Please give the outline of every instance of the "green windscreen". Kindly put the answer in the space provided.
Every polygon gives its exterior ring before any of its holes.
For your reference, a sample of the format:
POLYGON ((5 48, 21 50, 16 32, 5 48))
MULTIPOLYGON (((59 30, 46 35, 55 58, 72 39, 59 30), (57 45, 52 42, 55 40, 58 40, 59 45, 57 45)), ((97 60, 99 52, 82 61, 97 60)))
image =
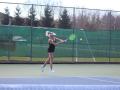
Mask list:
POLYGON ((75 36, 74 40, 69 40, 65 43, 58 45, 56 48, 54 56, 55 56, 54 62, 71 62, 75 61, 82 62, 109 62, 110 57, 111 59, 111 61, 119 62, 120 61, 119 57, 120 59, 120 31, 118 30, 100 30, 94 31, 75 29, 73 33, 73 29, 69 29, 49 28, 37 27, 11 26, 0 26, 0 60, 19 61, 28 61, 28 62, 32 60, 33 62, 36 61, 40 62, 45 59, 47 58, 48 41, 48 37, 45 36, 45 32, 48 31, 50 31, 56 33, 56 37, 63 39, 68 39, 71 34, 75 35, 75 36), (82 37, 82 41, 81 39, 82 37))

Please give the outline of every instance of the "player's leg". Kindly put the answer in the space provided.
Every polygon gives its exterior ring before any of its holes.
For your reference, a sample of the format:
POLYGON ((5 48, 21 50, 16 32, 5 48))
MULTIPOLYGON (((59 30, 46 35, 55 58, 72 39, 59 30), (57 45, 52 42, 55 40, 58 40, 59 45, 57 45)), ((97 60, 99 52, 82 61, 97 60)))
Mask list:
POLYGON ((42 67, 42 71, 43 73, 45 66, 46 68, 47 63, 51 62, 50 61, 50 53, 48 53, 48 58, 45 62, 42 67))
POLYGON ((51 54, 50 57, 51 55, 50 60, 50 68, 52 72, 54 72, 53 67, 53 61, 54 57, 52 52, 51 54))
POLYGON ((48 64, 50 60, 49 56, 48 58, 45 62, 43 66, 44 68, 47 64, 47 62, 48 64))

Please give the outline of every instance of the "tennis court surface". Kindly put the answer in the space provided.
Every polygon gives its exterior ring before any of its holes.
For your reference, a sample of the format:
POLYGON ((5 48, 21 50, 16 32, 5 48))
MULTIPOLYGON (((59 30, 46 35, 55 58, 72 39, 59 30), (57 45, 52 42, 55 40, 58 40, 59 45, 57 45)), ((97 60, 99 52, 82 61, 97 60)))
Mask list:
POLYGON ((52 76, 54 77, 48 77, 32 78, 0 78, 0 90, 120 90, 120 78, 106 77, 58 77, 52 76))
POLYGON ((40 65, 38 64, 1 64, 0 67, 0 90, 120 90, 120 69, 120 65, 112 64, 54 64, 54 68, 55 72, 54 73, 49 71, 49 66, 47 66, 44 72, 41 72, 40 65))

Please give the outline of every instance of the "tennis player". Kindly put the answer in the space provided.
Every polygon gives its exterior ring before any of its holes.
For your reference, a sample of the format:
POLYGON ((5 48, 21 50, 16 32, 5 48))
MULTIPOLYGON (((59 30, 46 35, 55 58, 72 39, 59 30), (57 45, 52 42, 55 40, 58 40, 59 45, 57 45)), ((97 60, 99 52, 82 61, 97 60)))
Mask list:
POLYGON ((53 61, 54 55, 55 47, 61 43, 64 43, 66 41, 61 39, 60 39, 54 36, 52 32, 49 32, 48 35, 49 39, 48 40, 49 45, 48 50, 48 58, 44 63, 44 64, 41 69, 42 69, 42 73, 43 72, 45 67, 48 62, 50 63, 50 66, 51 72, 54 72, 53 67, 53 61), (55 42, 58 41, 60 42, 55 42))

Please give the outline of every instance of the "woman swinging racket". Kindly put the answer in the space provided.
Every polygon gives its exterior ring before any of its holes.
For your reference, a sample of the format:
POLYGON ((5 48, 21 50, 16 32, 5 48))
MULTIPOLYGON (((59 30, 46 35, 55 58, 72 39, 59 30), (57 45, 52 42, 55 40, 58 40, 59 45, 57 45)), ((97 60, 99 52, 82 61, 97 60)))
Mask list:
POLYGON ((63 43, 66 41, 61 39, 60 39, 54 36, 55 35, 51 32, 48 32, 48 37, 49 37, 48 41, 49 45, 48 50, 48 59, 45 61, 43 66, 42 67, 42 72, 43 72, 45 67, 48 62, 50 63, 50 66, 51 72, 54 72, 53 68, 53 64, 52 66, 53 62, 54 54, 55 48, 58 44, 63 43), (55 41, 60 41, 58 42, 55 41))

